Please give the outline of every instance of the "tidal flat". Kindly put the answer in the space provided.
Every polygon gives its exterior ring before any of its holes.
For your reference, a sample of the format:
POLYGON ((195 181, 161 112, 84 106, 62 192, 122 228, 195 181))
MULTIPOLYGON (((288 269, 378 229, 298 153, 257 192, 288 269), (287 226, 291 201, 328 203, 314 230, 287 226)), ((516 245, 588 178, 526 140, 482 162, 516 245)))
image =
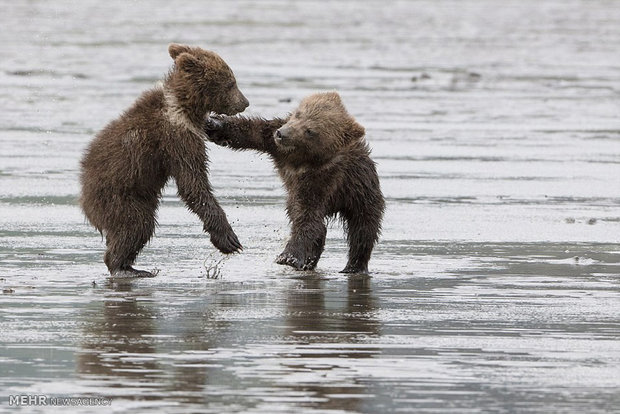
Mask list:
POLYGON ((50 412, 49 406, 9 406, 9 395, 100 396, 111 398, 111 407, 63 406, 63 412, 277 413, 500 412, 606 413, 620 408, 620 7, 608 1, 382 1, 254 1, 202 2, 51 2, 38 0, 3 4, 0 76, 0 412, 50 412), (173 180, 167 185, 160 209, 157 233, 138 259, 137 267, 160 272, 155 278, 120 283, 109 280, 102 258, 106 242, 86 221, 78 205, 80 157, 93 135, 166 74, 172 63, 166 46, 173 41, 215 50, 229 63, 251 104, 245 114, 269 117, 287 114, 306 94, 337 89, 351 114, 365 127, 387 204, 382 236, 370 262, 370 275, 343 276, 347 248, 340 223, 331 223, 324 253, 315 272, 299 272, 273 263, 288 238, 285 195, 268 157, 209 145, 211 183, 244 247, 244 253, 225 258, 213 248, 199 221, 178 198, 173 180))

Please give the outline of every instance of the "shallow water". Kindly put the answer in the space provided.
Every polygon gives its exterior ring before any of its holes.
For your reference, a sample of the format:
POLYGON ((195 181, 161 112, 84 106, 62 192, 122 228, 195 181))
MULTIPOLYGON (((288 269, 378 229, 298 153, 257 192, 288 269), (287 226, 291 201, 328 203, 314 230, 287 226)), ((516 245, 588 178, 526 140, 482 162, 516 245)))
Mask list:
MULTIPOLYGON (((110 396, 113 411, 232 412, 610 412, 620 406, 620 144, 620 8, 610 1, 520 1, 501 3, 471 0, 455 2, 278 2, 169 3, 81 2, 14 2, 3 6, 0 71, 0 309, 0 411, 16 411, 8 402, 8 395, 110 396), (304 95, 320 90, 339 90, 350 112, 366 127, 388 205, 382 238, 372 258, 370 277, 338 274, 346 260, 346 246, 338 222, 329 231, 326 249, 316 272, 295 272, 272 262, 288 237, 283 191, 267 157, 210 147, 211 177, 219 198, 246 250, 223 261, 175 194, 174 182, 167 189, 160 212, 158 233, 139 258, 139 267, 160 269, 157 278, 111 284, 102 261, 104 242, 86 222, 77 205, 79 156, 94 134, 165 73, 171 62, 165 48, 173 40, 215 49, 229 62, 251 104, 248 113, 272 116, 289 112, 304 95)), ((65 412, 91 412, 94 407, 68 407, 65 412)), ((49 407, 24 407, 24 411, 48 411, 49 407)))

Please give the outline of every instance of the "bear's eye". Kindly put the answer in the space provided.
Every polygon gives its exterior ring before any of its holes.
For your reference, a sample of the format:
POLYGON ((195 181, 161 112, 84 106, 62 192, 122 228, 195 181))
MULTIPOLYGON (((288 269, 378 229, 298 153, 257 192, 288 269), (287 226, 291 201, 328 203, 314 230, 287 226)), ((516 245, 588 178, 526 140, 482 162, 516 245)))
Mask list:
POLYGON ((306 128, 304 131, 305 135, 308 137, 312 137, 316 136, 316 131, 312 130, 313 129, 306 128))

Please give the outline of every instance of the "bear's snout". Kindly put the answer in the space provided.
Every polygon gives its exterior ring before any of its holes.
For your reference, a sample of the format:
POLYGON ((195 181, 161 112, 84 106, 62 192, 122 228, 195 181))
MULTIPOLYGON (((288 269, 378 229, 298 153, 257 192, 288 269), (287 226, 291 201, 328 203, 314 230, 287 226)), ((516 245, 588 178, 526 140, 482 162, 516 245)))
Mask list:
POLYGON ((231 105, 229 113, 226 114, 228 115, 234 115, 242 112, 249 106, 249 102, 247 98, 239 91, 237 91, 236 97, 235 97, 233 106, 231 105))
POLYGON ((240 97, 239 102, 239 107, 242 109, 238 112, 242 112, 249 106, 249 102, 247 98, 240 92, 239 93, 240 97))
POLYGON ((284 144, 285 142, 289 137, 289 129, 285 126, 283 126, 275 131, 274 136, 274 140, 275 140, 277 144, 284 144))

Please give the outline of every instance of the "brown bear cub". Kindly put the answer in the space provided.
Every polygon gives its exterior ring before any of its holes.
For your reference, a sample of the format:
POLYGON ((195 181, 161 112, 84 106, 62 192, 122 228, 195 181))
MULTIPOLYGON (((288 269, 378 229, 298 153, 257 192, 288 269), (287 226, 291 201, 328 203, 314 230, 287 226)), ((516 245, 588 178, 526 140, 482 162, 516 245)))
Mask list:
POLYGON ((349 115, 336 92, 314 94, 305 98, 292 115, 284 119, 265 120, 258 118, 236 117, 219 117, 206 120, 205 129, 211 141, 235 149, 251 149, 269 154, 272 159, 288 193, 286 210, 292 226, 291 236, 285 248, 276 261, 302 270, 314 269, 324 248, 327 219, 339 215, 346 229, 349 248, 348 262, 342 273, 366 272, 371 253, 380 233, 382 219, 385 205, 374 162, 370 159, 370 150, 364 138, 365 130, 349 115))
POLYGON ((134 269, 132 265, 140 251, 152 236, 156 225, 156 214, 163 187, 171 176, 175 179, 180 197, 186 204, 204 223, 204 231, 209 233, 211 241, 223 254, 237 252, 242 248, 223 211, 213 194, 208 177, 204 127, 205 118, 212 112, 231 115, 241 112, 248 106, 248 101, 238 89, 232 70, 217 54, 198 48, 171 43, 168 51, 175 63, 161 85, 143 93, 132 106, 117 119, 108 124, 91 142, 81 162, 81 206, 90 223, 106 237, 106 252, 103 260, 112 276, 137 277, 152 277, 152 273, 134 269))

